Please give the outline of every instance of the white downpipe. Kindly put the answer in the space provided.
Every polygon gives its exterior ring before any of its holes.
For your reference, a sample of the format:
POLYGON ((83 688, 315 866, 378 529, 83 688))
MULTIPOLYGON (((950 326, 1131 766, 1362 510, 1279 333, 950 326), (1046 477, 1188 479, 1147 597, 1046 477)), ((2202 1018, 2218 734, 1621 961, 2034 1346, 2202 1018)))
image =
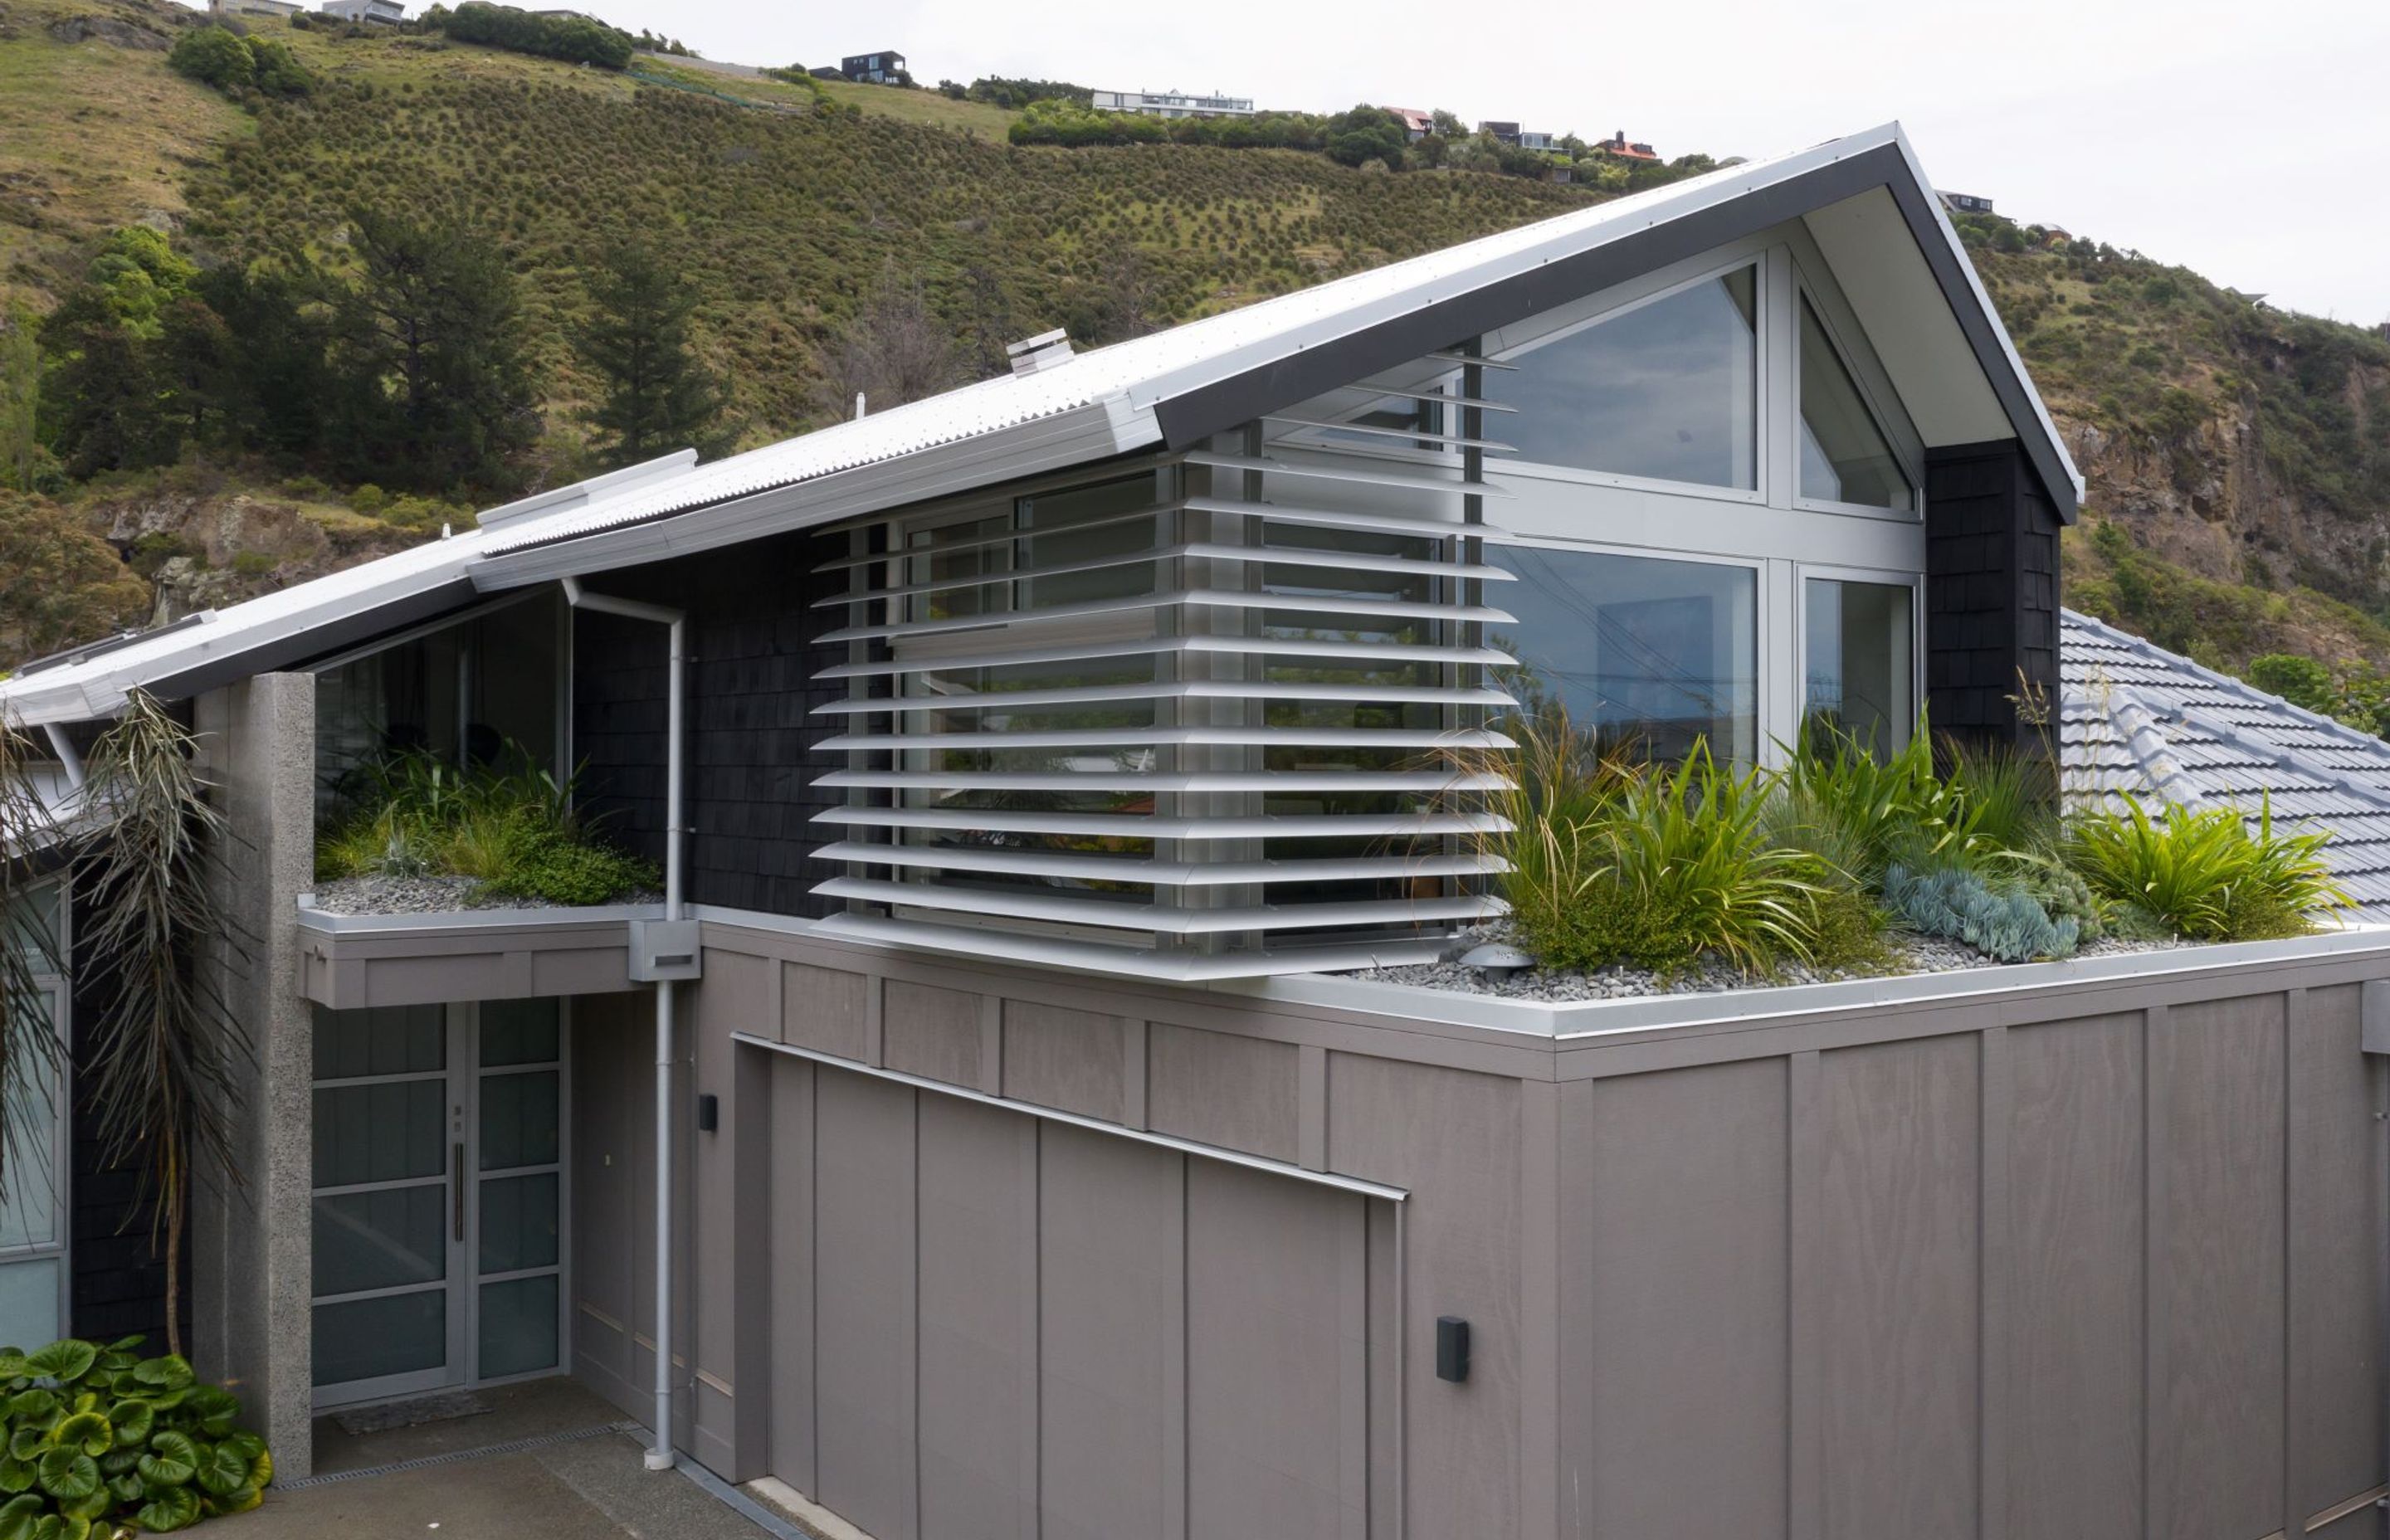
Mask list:
MULTIPOLYGON (((655 983, 655 1312, 654 1444, 645 1455, 645 1467, 652 1471, 671 1469, 675 1459, 673 1439, 673 1252, 675 1172, 672 1127, 675 984, 668 981, 655 983)), ((586 593, 574 577, 561 580, 568 603, 574 608, 660 623, 668 626, 667 810, 664 918, 683 919, 685 611, 664 606, 586 593)))
POLYGON ((45 728, 47 738, 59 763, 70 789, 80 792, 84 784, 84 775, 81 758, 62 724, 51 723, 45 728))

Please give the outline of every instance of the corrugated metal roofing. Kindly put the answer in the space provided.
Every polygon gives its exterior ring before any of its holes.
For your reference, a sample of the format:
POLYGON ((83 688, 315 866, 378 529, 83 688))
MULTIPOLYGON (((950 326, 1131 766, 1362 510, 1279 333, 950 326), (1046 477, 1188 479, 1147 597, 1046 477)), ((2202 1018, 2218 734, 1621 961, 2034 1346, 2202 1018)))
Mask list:
POLYGON ((2268 805, 2275 819, 2321 828, 2332 836, 2325 855, 2358 906, 2349 918, 2390 923, 2390 743, 2287 702, 2088 616, 2062 613, 2060 749, 2067 791, 2074 798, 2099 798, 2127 791, 2191 804, 2237 806, 2253 824, 2268 805))
MULTIPOLYGON (((991 379, 705 466, 662 461, 485 515, 483 528, 228 609, 205 623, 0 685, 0 703, 32 725, 109 714, 130 687, 159 684, 253 652, 275 667, 311 631, 460 581, 493 590, 734 541, 1160 443, 1156 404, 1640 231, 1773 188, 1845 159, 1895 148, 1921 187, 1928 186, 1897 124, 1888 124, 1786 155, 1730 167, 1086 353, 1033 373, 991 379)), ((2050 450, 2079 489, 2079 479, 2004 334, 1997 340, 2050 450)), ((1992 309, 1963 259, 1959 264, 1986 315, 1992 309)))

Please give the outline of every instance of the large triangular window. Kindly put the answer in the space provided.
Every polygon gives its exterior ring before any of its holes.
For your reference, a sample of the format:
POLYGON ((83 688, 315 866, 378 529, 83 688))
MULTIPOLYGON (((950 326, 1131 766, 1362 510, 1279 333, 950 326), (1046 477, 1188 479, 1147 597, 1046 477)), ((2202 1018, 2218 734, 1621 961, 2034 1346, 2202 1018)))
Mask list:
POLYGON ((1911 507, 1911 484, 1806 297, 1801 303, 1800 377, 1801 456, 1800 488, 1804 499, 1888 508, 1911 507))
POLYGON ((1510 357, 1508 368, 1490 372, 1483 386, 1485 398, 1518 409, 1499 421, 1499 437, 1515 446, 1517 460, 1646 480, 1748 490, 1756 488, 1757 270, 1745 266, 1603 318, 1510 357))

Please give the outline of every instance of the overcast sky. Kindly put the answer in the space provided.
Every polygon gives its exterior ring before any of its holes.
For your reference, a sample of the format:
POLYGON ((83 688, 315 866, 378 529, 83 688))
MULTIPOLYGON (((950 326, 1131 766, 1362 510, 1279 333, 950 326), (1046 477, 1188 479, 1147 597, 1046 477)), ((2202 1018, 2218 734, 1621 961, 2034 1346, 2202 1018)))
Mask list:
POLYGON ((918 80, 1022 74, 1109 88, 1222 89, 1270 107, 1329 110, 1361 101, 1448 109, 1592 138, 1620 128, 1665 154, 1768 155, 1895 118, 1903 122, 1937 186, 1993 197, 2000 212, 2139 250, 2294 308, 2370 324, 2390 315, 2390 5, 2370 0, 2005 0, 1999 6, 1934 0, 1722 0, 1648 4, 1307 4, 1301 0, 1211 0, 1198 6, 1095 0, 580 0, 614 24, 674 34, 709 57, 750 63, 834 63, 840 55, 890 46, 906 53, 918 80))

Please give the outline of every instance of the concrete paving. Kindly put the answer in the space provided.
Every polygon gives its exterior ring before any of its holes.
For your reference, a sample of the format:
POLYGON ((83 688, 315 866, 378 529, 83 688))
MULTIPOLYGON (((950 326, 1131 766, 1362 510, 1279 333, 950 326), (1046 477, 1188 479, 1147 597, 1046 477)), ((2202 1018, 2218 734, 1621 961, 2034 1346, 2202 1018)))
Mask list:
POLYGON ((518 1440, 606 1426, 620 1419, 617 1409, 569 1380, 556 1380, 483 1392, 495 1409, 488 1414, 359 1436, 345 1435, 328 1418, 316 1422, 316 1473, 364 1470, 430 1457, 465 1456, 426 1467, 268 1492, 263 1507, 223 1524, 228 1540, 777 1540, 679 1472, 647 1472, 637 1435, 608 1431, 508 1454, 473 1455, 472 1451, 518 1440))

